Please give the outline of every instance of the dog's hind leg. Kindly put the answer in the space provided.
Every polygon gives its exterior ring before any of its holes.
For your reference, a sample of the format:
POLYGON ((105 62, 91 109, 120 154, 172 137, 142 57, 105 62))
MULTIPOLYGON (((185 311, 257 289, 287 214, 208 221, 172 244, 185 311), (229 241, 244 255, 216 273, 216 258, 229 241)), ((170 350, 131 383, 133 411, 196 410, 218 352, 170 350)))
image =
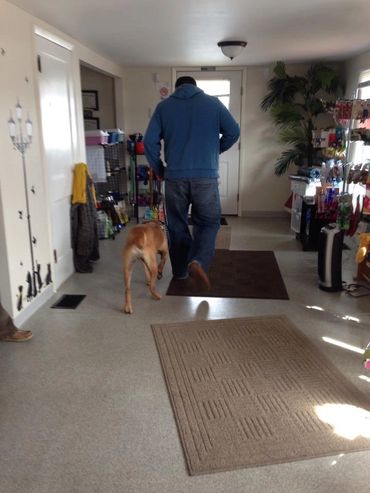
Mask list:
POLYGON ((140 257, 141 262, 142 261, 144 268, 146 278, 147 282, 145 283, 149 286, 150 285, 151 275, 150 271, 147 265, 145 259, 140 257))
POLYGON ((124 305, 123 310, 125 313, 132 314, 133 312, 132 302, 131 289, 131 280, 132 274, 133 264, 135 260, 125 251, 124 258, 123 266, 124 274, 124 282, 125 288, 124 305))
POLYGON ((163 250, 162 249, 159 253, 161 258, 159 263, 158 266, 158 270, 157 279, 161 279, 162 278, 164 266, 166 262, 167 256, 167 251, 163 250))
POLYGON ((161 295, 156 290, 156 281, 158 273, 158 269, 156 255, 152 254, 148 256, 145 256, 143 260, 149 273, 150 273, 149 284, 149 288, 151 295, 153 299, 157 300, 161 299, 161 295))

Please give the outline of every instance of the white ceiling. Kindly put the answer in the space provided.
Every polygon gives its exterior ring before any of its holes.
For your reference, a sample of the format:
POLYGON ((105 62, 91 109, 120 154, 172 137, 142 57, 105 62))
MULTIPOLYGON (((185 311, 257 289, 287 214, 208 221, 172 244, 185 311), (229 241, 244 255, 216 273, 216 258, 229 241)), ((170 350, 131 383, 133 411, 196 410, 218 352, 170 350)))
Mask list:
POLYGON ((344 59, 370 48, 370 0, 65 0, 11 0, 11 2, 61 30, 97 52, 122 65, 149 66, 248 65, 261 64, 282 60, 294 62, 317 59, 344 59), (248 41, 248 45, 238 57, 232 62, 223 55, 217 45, 218 40, 237 39, 248 41))

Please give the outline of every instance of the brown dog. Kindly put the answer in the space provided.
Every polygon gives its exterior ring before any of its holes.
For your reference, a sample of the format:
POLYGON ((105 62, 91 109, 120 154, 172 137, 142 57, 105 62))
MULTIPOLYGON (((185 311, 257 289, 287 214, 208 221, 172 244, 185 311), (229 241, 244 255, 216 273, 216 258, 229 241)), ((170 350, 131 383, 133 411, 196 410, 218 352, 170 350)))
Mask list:
POLYGON ((168 248, 166 234, 163 225, 157 221, 149 221, 149 222, 138 225, 129 230, 127 239, 123 253, 123 264, 125 288, 124 312, 129 314, 133 313, 131 290, 131 280, 133 265, 136 259, 140 259, 143 263, 150 292, 153 299, 158 300, 162 297, 156 290, 156 278, 161 279, 163 270, 168 254, 168 248), (160 255, 161 259, 157 266, 157 253, 160 255))

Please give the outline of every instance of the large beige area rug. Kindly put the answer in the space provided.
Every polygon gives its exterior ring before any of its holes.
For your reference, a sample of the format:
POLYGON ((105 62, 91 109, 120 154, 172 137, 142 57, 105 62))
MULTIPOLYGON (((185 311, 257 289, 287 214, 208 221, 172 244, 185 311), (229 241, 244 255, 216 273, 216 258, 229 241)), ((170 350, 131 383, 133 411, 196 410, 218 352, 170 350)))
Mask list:
POLYGON ((370 401, 331 364, 324 354, 284 316, 275 316, 153 325, 153 330, 189 471, 191 475, 312 458, 327 455, 370 449, 370 401))

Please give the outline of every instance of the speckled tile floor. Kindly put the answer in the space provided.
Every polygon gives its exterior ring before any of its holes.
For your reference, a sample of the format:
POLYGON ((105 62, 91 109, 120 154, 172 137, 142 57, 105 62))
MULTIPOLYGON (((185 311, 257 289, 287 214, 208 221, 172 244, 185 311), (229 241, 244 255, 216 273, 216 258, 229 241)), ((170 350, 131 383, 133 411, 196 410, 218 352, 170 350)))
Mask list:
MULTIPOLYGON (((122 231, 115 240, 100 241, 101 257, 92 274, 74 274, 61 288, 24 326, 34 331, 34 339, 24 344, 0 343, 0 493, 9 493, 257 493, 368 492, 370 481, 370 452, 363 452, 193 477, 188 475, 151 328, 150 323, 279 314, 284 313, 322 350, 345 376, 365 393, 370 394, 370 375, 363 372, 360 354, 326 343, 322 338, 326 336, 357 347, 364 347, 370 340, 370 297, 354 299, 344 292, 328 293, 319 290, 317 284, 317 252, 304 252, 289 227, 288 219, 261 219, 227 218, 232 228, 231 249, 274 250, 291 300, 270 300, 164 297, 158 302, 149 299, 141 265, 136 267, 133 278, 134 315, 122 314, 123 288, 121 269, 121 251, 126 232, 122 231), (64 293, 87 295, 76 310, 49 309, 52 303, 64 293)), ((351 282, 355 270, 353 249, 343 252, 343 281, 351 282)), ((168 264, 158 289, 164 294, 171 276, 168 264)))

